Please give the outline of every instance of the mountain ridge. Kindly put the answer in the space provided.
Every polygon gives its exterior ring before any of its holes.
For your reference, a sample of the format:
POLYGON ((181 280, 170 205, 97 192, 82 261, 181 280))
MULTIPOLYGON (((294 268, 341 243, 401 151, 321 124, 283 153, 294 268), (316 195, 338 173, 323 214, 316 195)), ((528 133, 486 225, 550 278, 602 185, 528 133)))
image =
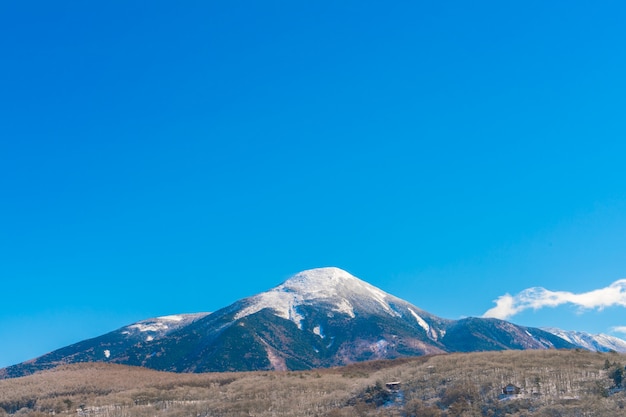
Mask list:
POLYGON ((328 267, 299 272, 272 289, 237 301, 213 313, 182 314, 143 320, 100 336, 73 344, 28 361, 0 370, 0 378, 25 375, 62 364, 81 362, 107 362, 140 366, 158 370, 185 372, 274 370, 296 370, 343 365, 373 359, 385 359, 439 353, 487 350, 575 348, 580 346, 546 330, 516 325, 502 320, 471 317, 458 320, 439 318, 338 268, 328 267))
POLYGON ((613 351, 622 353, 626 353, 626 341, 617 337, 604 334, 593 334, 581 331, 568 331, 560 329, 547 327, 542 329, 551 333, 582 348, 593 351, 602 352, 608 352, 613 351))

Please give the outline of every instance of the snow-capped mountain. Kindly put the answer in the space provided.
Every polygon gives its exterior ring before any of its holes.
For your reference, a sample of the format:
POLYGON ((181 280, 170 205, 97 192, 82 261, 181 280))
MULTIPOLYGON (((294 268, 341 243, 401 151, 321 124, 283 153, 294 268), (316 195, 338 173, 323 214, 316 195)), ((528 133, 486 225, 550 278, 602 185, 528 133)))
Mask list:
POLYGON ((0 370, 0 377, 20 376, 65 363, 84 362, 109 362, 149 367, 154 369, 183 372, 305 369, 347 364, 358 361, 458 351, 565 348, 575 347, 572 343, 543 330, 519 326, 497 319, 470 318, 459 320, 442 319, 365 282, 338 268, 319 268, 298 273, 273 289, 239 301, 213 313, 168 316, 139 322, 98 337, 71 345, 27 362, 0 370))
MULTIPOLYGON (((331 316, 335 313, 349 316, 352 320, 358 315, 401 317, 408 311, 413 318, 424 330, 432 340, 436 340, 446 332, 438 329, 445 321, 437 318, 365 282, 338 268, 320 268, 296 274, 284 283, 273 289, 248 299, 249 305, 237 313, 235 320, 258 312, 266 308, 272 310, 277 316, 293 321, 301 331, 306 317, 299 311, 308 306, 323 305, 328 309, 331 316), (432 327, 420 314, 428 318, 433 325, 432 327)), ((320 332, 321 327, 317 325, 315 332, 320 332)))
POLYGON ((591 334, 586 332, 576 331, 567 331, 554 328, 545 328, 543 329, 581 348, 588 350, 601 352, 616 351, 614 352, 626 353, 626 341, 616 337, 604 334, 591 334))

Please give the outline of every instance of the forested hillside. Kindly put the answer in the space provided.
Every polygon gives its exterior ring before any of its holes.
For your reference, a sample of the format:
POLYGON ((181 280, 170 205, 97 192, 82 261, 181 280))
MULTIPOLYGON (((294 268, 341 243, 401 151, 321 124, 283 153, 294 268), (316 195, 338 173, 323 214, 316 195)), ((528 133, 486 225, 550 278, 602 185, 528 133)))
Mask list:
POLYGON ((391 361, 373 361, 337 368, 297 372, 271 372, 176 374, 110 364, 81 364, 65 366, 30 376, 0 381, 0 415, 65 415, 118 417, 163 416, 427 416, 451 417, 456 416, 613 416, 626 415, 626 397, 621 389, 626 357, 615 353, 594 353, 580 350, 510 351, 439 355, 391 361), (516 395, 503 395, 502 389, 508 385, 520 390, 516 395))

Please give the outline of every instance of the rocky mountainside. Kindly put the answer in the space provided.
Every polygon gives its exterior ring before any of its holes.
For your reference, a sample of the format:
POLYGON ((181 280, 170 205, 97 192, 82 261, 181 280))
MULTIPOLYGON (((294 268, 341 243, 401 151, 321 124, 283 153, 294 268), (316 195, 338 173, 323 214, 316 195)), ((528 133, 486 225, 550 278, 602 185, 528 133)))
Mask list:
POLYGON ((107 362, 141 366, 159 370, 186 372, 267 370, 292 370, 334 366, 373 359, 386 359, 435 353, 522 349, 574 348, 576 344, 543 330, 519 326, 497 319, 470 318, 455 320, 439 318, 401 299, 387 293, 337 268, 320 268, 299 273, 273 289, 242 300, 213 313, 168 316, 139 322, 98 337, 71 345, 29 361, 0 370, 0 377, 15 377, 67 363, 88 362, 107 362))

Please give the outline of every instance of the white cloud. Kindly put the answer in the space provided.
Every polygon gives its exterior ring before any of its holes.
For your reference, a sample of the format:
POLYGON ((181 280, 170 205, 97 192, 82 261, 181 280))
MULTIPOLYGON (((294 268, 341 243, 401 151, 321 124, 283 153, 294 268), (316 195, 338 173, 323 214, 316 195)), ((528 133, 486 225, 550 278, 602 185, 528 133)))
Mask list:
MULTIPOLYGON (((565 304, 571 304, 579 307, 582 309, 596 309, 601 310, 607 307, 616 306, 626 307, 626 279, 622 279, 612 283, 606 287, 578 294, 565 291, 553 291, 540 287, 528 288, 513 296, 509 294, 502 295, 495 300, 496 306, 484 313, 482 317, 490 317, 502 319, 507 319, 525 310, 531 309, 536 310, 546 307, 556 307, 565 304)), ((620 328, 626 332, 626 325, 620 328)))
POLYGON ((618 333, 625 333, 626 335, 626 326, 615 326, 611 328, 612 331, 618 333))

